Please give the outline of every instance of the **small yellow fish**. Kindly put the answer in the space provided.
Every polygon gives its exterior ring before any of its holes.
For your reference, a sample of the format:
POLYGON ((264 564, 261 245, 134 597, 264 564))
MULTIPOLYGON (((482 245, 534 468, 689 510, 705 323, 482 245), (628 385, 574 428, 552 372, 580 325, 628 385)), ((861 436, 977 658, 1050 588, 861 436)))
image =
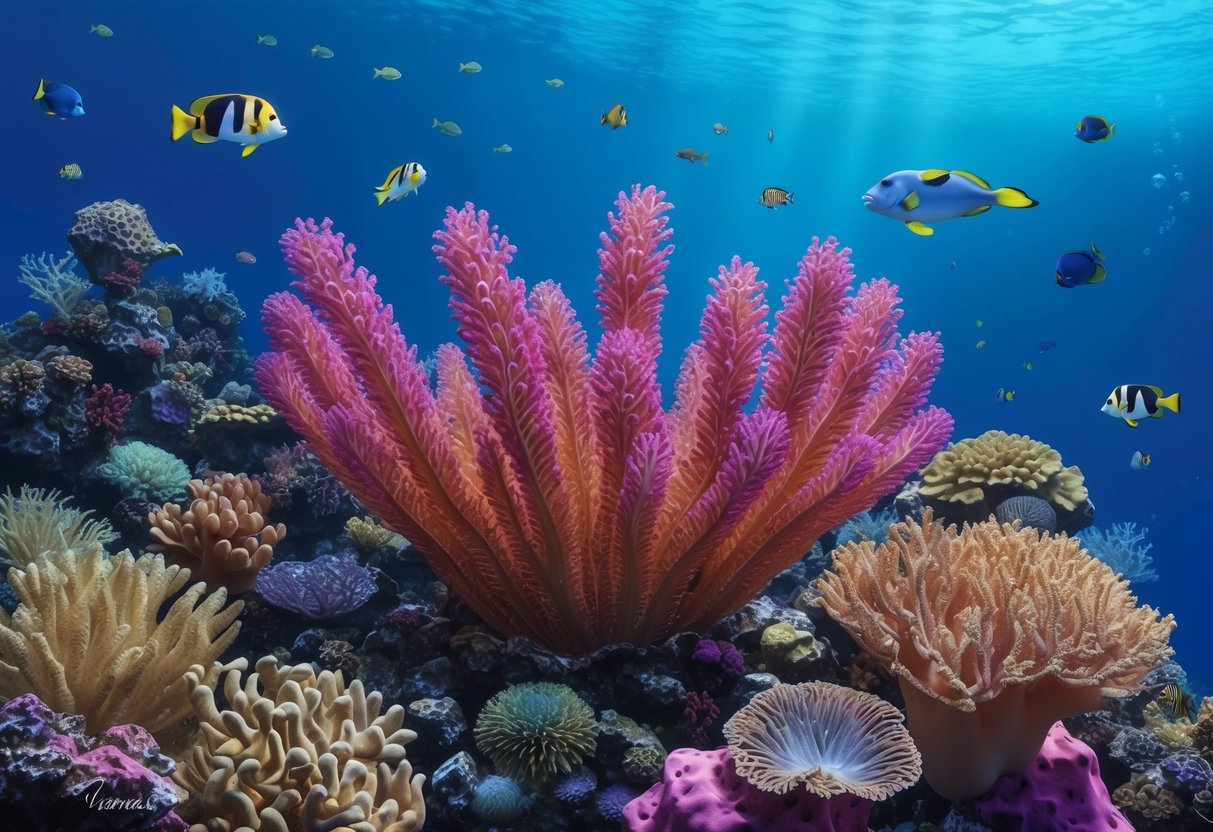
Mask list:
POLYGON ((552 79, 546 79, 545 82, 549 87, 556 88, 560 88, 564 86, 564 82, 558 78, 554 78, 552 79))
POLYGON ((785 190, 777 187, 768 187, 761 192, 758 202, 770 209, 785 205, 794 205, 794 193, 785 190))
POLYGON ((319 57, 325 59, 330 59, 335 56, 332 50, 324 46, 317 44, 311 48, 310 53, 312 57, 319 57))
POLYGON ((1034 366, 1032 361, 1027 361, 1022 364, 1024 369, 1028 371, 1032 371, 1034 366))
POLYGON ((728 126, 718 122, 713 125, 713 129, 716 135, 727 135, 729 131, 728 126))
POLYGON ((277 46, 278 42, 275 36, 269 34, 265 35, 257 35, 257 45, 262 45, 270 47, 277 46))
POLYGON ((996 401, 1010 402, 1013 401, 1015 394, 1015 390, 1008 390, 1000 387, 997 391, 995 397, 996 401))
POLYGON ((1183 717, 1194 719, 1197 711, 1195 703, 1192 696, 1184 691, 1177 683, 1172 682, 1165 685, 1156 698, 1161 710, 1173 720, 1183 717))
POLYGON ((83 174, 80 164, 74 163, 68 163, 59 169, 59 173, 60 177, 66 180, 73 181, 81 179, 83 174))
POLYGON ((600 123, 603 125, 610 125, 613 129, 617 129, 622 126, 628 126, 626 108, 620 103, 615 103, 609 110, 602 113, 600 123))
POLYGON ((439 130, 445 135, 453 137, 461 136, 462 132, 461 128, 454 121, 440 121, 434 117, 432 127, 439 130))
POLYGON ((976 349, 983 349, 986 345, 986 340, 982 339, 984 340, 979 340, 976 344, 976 349))
POLYGON ((399 80, 402 76, 399 70, 390 66, 386 66, 382 68, 373 68, 373 79, 382 77, 386 80, 399 80))
POLYGON ((97 24, 91 26, 90 31, 91 34, 97 34, 98 36, 107 38, 113 36, 113 30, 105 24, 97 24))
POLYGON ((512 147, 507 144, 503 144, 497 147, 493 147, 492 150, 495 153, 508 153, 512 152, 512 147))
POLYGON ((981 328, 984 326, 984 322, 982 319, 979 319, 975 320, 975 327, 977 328, 981 328))
POLYGON ((464 63, 460 63, 459 72, 472 74, 479 73, 482 69, 481 65, 476 60, 464 63))

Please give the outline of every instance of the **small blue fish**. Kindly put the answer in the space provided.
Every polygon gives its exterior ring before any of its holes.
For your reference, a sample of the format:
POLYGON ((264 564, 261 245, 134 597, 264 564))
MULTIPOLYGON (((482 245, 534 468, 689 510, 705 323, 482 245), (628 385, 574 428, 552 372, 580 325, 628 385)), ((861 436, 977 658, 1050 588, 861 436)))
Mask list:
POLYGON ((1095 115, 1086 115, 1078 123, 1074 136, 1087 144, 1099 141, 1107 141, 1115 132, 1116 124, 1110 124, 1102 117, 1095 115))
POLYGON ((1057 346, 1057 341, 1054 339, 1044 339, 1038 345, 1038 349, 1041 354, 1046 353, 1057 346))
POLYGON ((49 82, 44 79, 40 79, 37 89, 32 99, 37 101, 47 115, 58 116, 63 119, 82 116, 85 114, 80 94, 70 86, 57 82, 49 82))
POLYGON ((1151 456, 1140 451, 1135 451, 1131 457, 1130 468, 1136 470, 1143 470, 1149 467, 1152 461, 1151 456))
POLYGON ((1055 270, 1056 284, 1064 288, 1073 288, 1080 285, 1095 284, 1102 282, 1106 276, 1106 269, 1099 261, 1105 259, 1103 254, 1093 242, 1090 253, 1084 250, 1069 251, 1059 257, 1055 270))
POLYGON ((1039 203, 1017 188, 1005 187, 994 189, 985 181, 971 172, 960 170, 929 169, 924 171, 904 170, 889 174, 865 193, 862 199, 867 208, 878 214, 903 221, 913 233, 929 237, 935 231, 925 224, 981 214, 995 205, 1014 208, 1034 207, 1039 203))

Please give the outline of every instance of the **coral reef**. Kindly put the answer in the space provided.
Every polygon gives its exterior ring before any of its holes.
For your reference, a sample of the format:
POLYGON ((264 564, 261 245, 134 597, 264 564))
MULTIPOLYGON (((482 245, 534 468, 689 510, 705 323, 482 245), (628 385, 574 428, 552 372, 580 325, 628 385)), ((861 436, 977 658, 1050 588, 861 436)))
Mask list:
POLYGON ((387 525, 412 541, 443 580, 497 630, 578 654, 618 641, 650 643, 681 629, 706 628, 737 609, 822 535, 896 487, 944 442, 952 420, 940 409, 920 410, 942 355, 935 334, 893 335, 900 315, 896 288, 883 279, 863 284, 852 298, 849 250, 815 240, 801 262, 769 340, 757 268, 736 258, 716 276, 697 340, 686 355, 672 411, 664 412, 656 379, 660 315, 668 253, 664 193, 638 187, 620 197, 599 257, 598 299, 604 334, 591 367, 585 336, 563 292, 552 282, 538 285, 527 300, 524 284, 507 273, 514 249, 472 205, 448 212, 436 249, 467 356, 452 347, 438 351, 438 394, 375 289, 375 277, 353 264, 353 250, 330 224, 299 221, 282 238, 288 264, 310 306, 283 292, 267 299, 262 316, 273 351, 257 361, 257 380, 271 403, 309 442, 309 448, 387 525), (758 410, 745 414, 765 356, 766 370, 758 410))
POLYGON ((1149 607, 1138 607, 1127 583, 1079 548, 1078 541, 994 522, 946 528, 926 509, 922 522, 894 525, 886 545, 852 544, 835 551, 833 567, 817 583, 823 608, 896 675, 906 701, 908 726, 923 755, 924 776, 937 792, 952 799, 972 798, 986 791, 1000 775, 1022 771, 1037 754, 1051 725, 1059 718, 1097 708, 1104 697, 1124 697, 1137 692, 1141 678, 1173 653, 1167 641, 1175 623, 1149 607))
POLYGON ((260 569, 271 561, 274 546, 286 536, 284 524, 271 525, 265 520, 273 502, 261 492, 260 485, 244 475, 227 473, 220 476, 189 480, 188 487, 193 499, 186 507, 166 502, 160 511, 149 514, 150 533, 157 543, 147 546, 150 552, 163 552, 169 562, 189 568, 193 577, 206 583, 209 591, 222 587, 233 593, 242 593, 253 587, 260 569))
POLYGON ((4 824, 11 829, 36 829, 42 832, 184 832, 185 824, 172 812, 179 801, 168 775, 176 768, 171 758, 164 756, 149 733, 137 725, 116 725, 97 735, 85 734, 83 718, 55 712, 32 693, 17 697, 0 706, 0 799, 4 807, 4 824))
POLYGON ((277 829, 286 832, 351 829, 369 832, 412 832, 422 827, 427 809, 421 792, 426 776, 413 773, 404 749, 417 735, 403 727, 405 709, 396 704, 384 710, 380 693, 367 693, 359 680, 346 685, 341 674, 326 671, 317 675, 310 665, 282 666, 274 657, 264 657, 242 685, 241 674, 248 665, 242 658, 228 666, 223 686, 229 709, 218 710, 211 674, 198 665, 185 674, 189 702, 200 724, 200 736, 174 774, 175 781, 193 795, 180 810, 183 817, 205 829, 277 829))
POLYGON ((934 456, 922 472, 918 495, 924 505, 933 508, 936 517, 947 523, 980 522, 988 519, 1003 501, 1019 496, 1030 496, 1047 501, 1056 513, 1056 530, 1072 534, 1091 524, 1094 515, 1082 473, 1076 466, 1064 467, 1059 453, 1049 446, 1030 437, 991 430, 977 437, 954 442, 934 456))
POLYGON ((76 212, 73 225, 68 232, 68 241, 93 282, 103 284, 104 277, 121 269, 123 262, 129 259, 144 268, 165 257, 183 253, 177 245, 163 243, 152 229, 144 207, 118 199, 112 201, 96 202, 76 212))
POLYGON ((225 591, 206 595, 204 584, 196 583, 176 599, 161 618, 161 608, 189 582, 189 570, 165 565, 161 557, 148 555, 135 559, 128 551, 107 559, 97 546, 88 552, 64 551, 38 557, 19 570, 10 570, 9 579, 21 603, 12 616, 0 609, 0 697, 9 698, 32 692, 55 710, 82 715, 93 734, 128 722, 148 728, 164 746, 181 739, 175 732, 190 712, 184 673, 198 663, 201 677, 213 681, 219 676, 218 658, 237 636, 242 603, 227 604, 225 591))

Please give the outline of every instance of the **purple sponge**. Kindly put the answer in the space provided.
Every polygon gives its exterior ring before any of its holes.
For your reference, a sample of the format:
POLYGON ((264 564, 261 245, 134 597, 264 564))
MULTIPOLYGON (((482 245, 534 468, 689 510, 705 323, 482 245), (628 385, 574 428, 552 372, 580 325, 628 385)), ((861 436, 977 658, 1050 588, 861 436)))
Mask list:
POLYGON ((801 788, 785 794, 760 791, 736 773, 730 749, 726 746, 712 751, 685 748, 672 751, 666 761, 662 780, 624 808, 624 829, 630 832, 740 832, 759 829, 765 832, 867 832, 871 801, 847 794, 828 799, 812 794, 801 788))
POLYGON ((1132 832, 1133 827, 1113 804, 1099 773, 1098 759, 1089 746, 1071 736, 1060 721, 1052 726, 1037 757, 1024 772, 1000 777, 990 791, 971 802, 980 820, 1001 832, 1132 832))

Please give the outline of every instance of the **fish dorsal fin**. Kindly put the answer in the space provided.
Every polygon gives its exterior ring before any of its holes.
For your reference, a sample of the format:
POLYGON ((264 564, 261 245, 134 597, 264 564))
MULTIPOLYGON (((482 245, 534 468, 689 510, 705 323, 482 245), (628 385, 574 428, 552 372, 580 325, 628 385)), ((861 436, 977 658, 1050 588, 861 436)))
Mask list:
POLYGON ((375 189, 378 191, 385 191, 389 189, 392 183, 400 173, 403 167, 401 166, 391 170, 385 179, 382 185, 375 189))
POLYGON ((950 172, 967 179, 984 188, 989 189, 991 187, 988 182, 971 172, 957 169, 950 172))
POLYGON ((934 185, 940 185, 947 181, 950 175, 948 171, 943 169, 928 169, 920 172, 919 175, 920 180, 927 184, 934 185))
POLYGON ((1095 242, 1091 242, 1091 249, 1095 256, 1101 260, 1106 259, 1103 253, 1097 246, 1095 242))
POLYGON ((1140 385, 1154 392, 1156 396, 1160 398, 1164 397, 1163 390, 1159 387, 1151 385, 1140 385))
POLYGON ((220 99, 229 98, 242 94, 219 94, 196 99, 190 103, 189 110, 192 115, 198 116, 203 115, 205 108, 211 103, 220 99))
POLYGON ((961 215, 964 217, 970 217, 978 215, 990 210, 991 206, 987 204, 979 206, 961 215))
POLYGON ((904 210, 911 211, 917 208, 920 203, 920 199, 916 191, 911 191, 899 204, 904 210))
POLYGON ((1095 284, 1103 282, 1106 277, 1106 269, 1101 263, 1096 263, 1094 267, 1094 275, 1088 282, 1091 284, 1095 284))

